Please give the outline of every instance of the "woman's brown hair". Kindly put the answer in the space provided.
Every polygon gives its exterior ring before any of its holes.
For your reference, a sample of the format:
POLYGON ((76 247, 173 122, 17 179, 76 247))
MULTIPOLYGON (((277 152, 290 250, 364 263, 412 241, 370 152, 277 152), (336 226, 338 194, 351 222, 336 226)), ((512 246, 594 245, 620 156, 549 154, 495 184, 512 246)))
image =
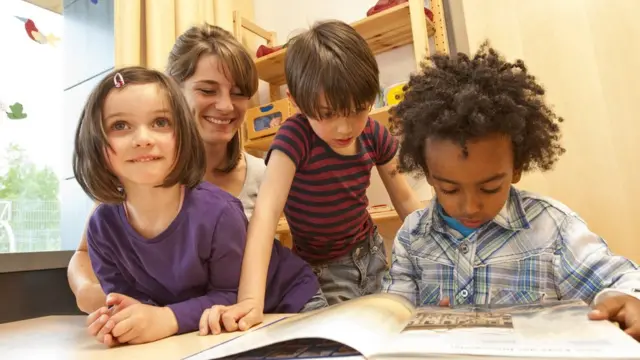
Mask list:
MULTIPOLYGON (((229 32, 219 27, 204 23, 206 24, 199 26, 193 26, 177 38, 168 58, 166 73, 181 85, 194 74, 198 61, 202 55, 216 55, 224 65, 224 71, 228 71, 227 78, 233 80, 244 96, 251 97, 258 91, 258 76, 256 67, 250 55, 239 41, 229 32)), ((236 167, 240 159, 242 150, 239 130, 227 145, 227 160, 225 166, 215 170, 223 172, 230 172, 236 167)))
POLYGON ((124 201, 126 195, 121 189, 121 183, 112 171, 105 154, 109 146, 103 124, 103 108, 108 94, 112 91, 118 91, 132 85, 155 84, 164 90, 170 105, 174 121, 174 134, 176 141, 176 155, 172 170, 160 186, 169 187, 179 184, 192 188, 203 180, 206 164, 204 144, 185 98, 179 86, 172 79, 160 72, 136 66, 132 66, 115 70, 106 75, 89 96, 80 117, 75 136, 75 148, 73 156, 73 169, 75 178, 88 196, 95 201, 103 203, 119 203, 124 201), (117 89, 116 82, 121 79, 125 83, 117 89))

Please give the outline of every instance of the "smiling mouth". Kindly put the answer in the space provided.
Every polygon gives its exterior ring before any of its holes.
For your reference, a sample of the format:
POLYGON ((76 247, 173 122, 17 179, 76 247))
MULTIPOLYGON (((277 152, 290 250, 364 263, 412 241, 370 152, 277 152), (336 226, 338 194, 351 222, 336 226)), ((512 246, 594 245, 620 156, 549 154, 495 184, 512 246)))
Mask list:
POLYGON ((219 125, 227 125, 234 121, 232 120, 234 119, 220 119, 212 117, 204 116, 203 118, 208 122, 219 125))
POLYGON ((158 156, 145 156, 143 157, 136 158, 134 159, 128 160, 128 162, 137 163, 149 162, 152 161, 159 160, 162 158, 158 156))

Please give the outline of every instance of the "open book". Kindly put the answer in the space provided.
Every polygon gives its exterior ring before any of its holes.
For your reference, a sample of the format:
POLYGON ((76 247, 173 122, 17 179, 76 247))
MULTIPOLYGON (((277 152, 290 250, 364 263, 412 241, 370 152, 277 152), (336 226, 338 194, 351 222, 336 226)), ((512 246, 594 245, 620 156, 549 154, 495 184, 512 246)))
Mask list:
POLYGON ((640 359, 640 344, 609 321, 590 321, 587 316, 590 308, 582 301, 558 301, 507 307, 422 307, 416 308, 403 297, 391 294, 374 294, 308 313, 294 315, 241 334, 237 337, 189 357, 185 360, 240 359, 321 359, 325 358, 374 359, 450 358, 461 359, 482 356, 486 359, 510 357, 556 359, 640 359))

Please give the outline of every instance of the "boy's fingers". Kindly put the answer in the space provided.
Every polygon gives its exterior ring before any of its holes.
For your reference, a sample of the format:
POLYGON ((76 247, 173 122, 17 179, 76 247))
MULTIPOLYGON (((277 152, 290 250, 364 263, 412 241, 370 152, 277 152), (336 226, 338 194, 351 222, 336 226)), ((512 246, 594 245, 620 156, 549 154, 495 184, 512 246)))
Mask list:
POLYGON ((201 316, 199 324, 199 334, 202 335, 207 335, 209 332, 208 322, 208 318, 210 311, 210 309, 206 309, 201 316))
POLYGON ((589 314, 589 319, 594 320, 602 320, 609 319, 615 316, 624 308, 625 302, 625 296, 614 296, 605 299, 601 303, 597 304, 594 308, 589 314))
POLYGON ((214 306, 209 313, 208 320, 208 324, 212 334, 215 335, 220 334, 222 330, 220 325, 223 314, 225 313, 227 308, 223 306, 214 306))
POLYGON ((238 326, 240 331, 245 331, 249 329, 253 326, 262 322, 263 318, 263 314, 255 309, 253 309, 247 313, 244 317, 239 320, 238 326))
POLYGON ((225 311, 222 315, 222 322, 226 330, 230 332, 236 331, 240 328, 238 320, 244 319, 250 312, 246 310, 241 306, 237 305, 225 311))
POLYGON ((635 340, 640 341, 640 325, 638 325, 626 329, 624 330, 625 332, 626 333, 635 339, 635 340))

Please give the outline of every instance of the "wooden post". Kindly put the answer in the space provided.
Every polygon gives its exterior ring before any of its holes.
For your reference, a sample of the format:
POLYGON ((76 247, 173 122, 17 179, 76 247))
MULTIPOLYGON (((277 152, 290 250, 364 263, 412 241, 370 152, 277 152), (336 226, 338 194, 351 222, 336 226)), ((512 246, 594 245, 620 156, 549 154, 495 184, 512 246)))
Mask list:
POLYGON ((445 19, 443 3, 442 0, 431 0, 432 11, 434 15, 434 24, 436 29, 434 37, 435 41, 436 52, 443 53, 449 53, 450 51, 448 39, 447 30, 445 19))
POLYGON ((410 17, 413 40, 414 54, 417 69, 420 70, 420 64, 430 52, 429 45, 427 23, 424 11, 424 0, 408 0, 409 4, 410 17))

